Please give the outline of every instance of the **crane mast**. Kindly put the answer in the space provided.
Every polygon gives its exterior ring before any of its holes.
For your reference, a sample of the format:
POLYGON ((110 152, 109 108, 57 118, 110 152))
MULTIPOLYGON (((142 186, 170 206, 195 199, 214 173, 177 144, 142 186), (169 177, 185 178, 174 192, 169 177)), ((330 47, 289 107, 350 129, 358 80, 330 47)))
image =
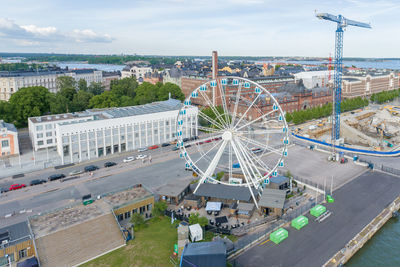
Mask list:
POLYGON ((349 26, 353 26, 365 28, 371 28, 370 24, 365 23, 347 19, 341 15, 336 16, 328 13, 320 13, 316 14, 317 19, 318 18, 338 23, 337 24, 337 28, 335 34, 335 57, 334 68, 333 101, 332 128, 332 148, 334 154, 334 147, 336 142, 340 137, 340 117, 341 111, 342 89, 342 80, 343 62, 342 64, 343 56, 343 31, 345 27, 349 26))

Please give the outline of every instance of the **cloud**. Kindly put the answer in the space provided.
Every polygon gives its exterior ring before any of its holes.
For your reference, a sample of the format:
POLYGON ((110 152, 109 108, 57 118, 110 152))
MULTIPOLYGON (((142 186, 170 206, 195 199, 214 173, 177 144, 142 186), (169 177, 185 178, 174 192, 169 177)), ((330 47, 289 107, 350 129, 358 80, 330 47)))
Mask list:
POLYGON ((85 30, 75 29, 70 32, 64 32, 60 31, 55 27, 51 26, 45 27, 41 27, 34 25, 18 25, 12 20, 5 18, 0 18, 0 37, 2 38, 14 40, 23 40, 25 45, 30 44, 37 44, 40 42, 45 42, 72 41, 80 43, 97 43, 112 42, 113 39, 110 35, 106 34, 97 33, 90 29, 83 29, 85 30))
POLYGON ((74 38, 77 42, 110 42, 113 40, 111 36, 107 34, 101 34, 97 33, 92 30, 88 29, 82 30, 74 29, 70 36, 74 38))

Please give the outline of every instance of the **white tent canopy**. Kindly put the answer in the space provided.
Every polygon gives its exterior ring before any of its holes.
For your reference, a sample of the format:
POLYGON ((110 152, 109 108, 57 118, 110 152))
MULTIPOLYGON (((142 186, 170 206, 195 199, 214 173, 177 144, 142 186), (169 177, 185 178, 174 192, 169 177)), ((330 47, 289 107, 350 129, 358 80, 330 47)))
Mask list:
POLYGON ((189 225, 190 237, 191 241, 194 242, 199 241, 203 239, 203 231, 200 225, 199 224, 189 225))
POLYGON ((205 210, 208 211, 220 211, 222 206, 222 203, 220 202, 207 202, 207 204, 205 210))

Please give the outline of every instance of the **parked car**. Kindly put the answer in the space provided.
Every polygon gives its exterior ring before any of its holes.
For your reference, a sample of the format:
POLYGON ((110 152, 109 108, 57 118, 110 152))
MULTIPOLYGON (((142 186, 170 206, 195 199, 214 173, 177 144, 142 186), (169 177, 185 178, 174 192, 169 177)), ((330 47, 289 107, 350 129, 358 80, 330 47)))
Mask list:
POLYGON ((84 168, 85 172, 91 172, 99 169, 99 167, 94 165, 91 165, 87 166, 84 168))
POLYGON ((130 157, 128 157, 124 159, 123 160, 124 163, 130 162, 135 160, 136 159, 132 156, 130 157))
POLYGON ((170 144, 168 143, 163 143, 161 146, 163 147, 170 146, 170 144))
POLYGON ((85 171, 81 170, 73 170, 75 171, 71 171, 69 174, 69 176, 72 176, 81 174, 85 171))
POLYGON ((7 188, 0 187, 0 193, 5 193, 9 191, 9 189, 7 188))
POLYGON ((147 155, 140 154, 136 156, 137 161, 138 160, 147 158, 147 155))
POLYGON ((188 138, 183 138, 183 142, 187 142, 191 139, 188 138))
POLYGON ((160 147, 157 145, 152 145, 154 146, 149 146, 151 147, 147 148, 151 150, 156 149, 160 147))
POLYGON ((32 186, 42 184, 47 182, 46 180, 42 179, 35 179, 30 182, 30 186, 32 186))
POLYGON ((176 138, 175 140, 170 142, 170 144, 176 144, 178 142, 176 138))
POLYGON ((144 147, 143 148, 139 148, 138 151, 139 152, 143 152, 148 150, 148 148, 144 147))
POLYGON ((48 178, 48 181, 51 181, 60 179, 65 177, 65 175, 63 174, 52 174, 54 175, 50 175, 48 178))
POLYGON ((251 149, 252 153, 254 153, 255 154, 263 152, 262 151, 262 149, 260 148, 253 148, 251 149))
POLYGON ((190 146, 192 145, 188 144, 184 146, 185 148, 192 147, 190 146))
POLYGON ((20 189, 26 187, 26 185, 24 184, 14 184, 10 186, 9 189, 10 191, 20 189))
POLYGON ((117 165, 117 163, 113 162, 106 162, 105 164, 104 162, 104 167, 107 167, 105 168, 110 167, 117 165))
POLYGON ((204 143, 209 143, 213 140, 205 140, 204 143))

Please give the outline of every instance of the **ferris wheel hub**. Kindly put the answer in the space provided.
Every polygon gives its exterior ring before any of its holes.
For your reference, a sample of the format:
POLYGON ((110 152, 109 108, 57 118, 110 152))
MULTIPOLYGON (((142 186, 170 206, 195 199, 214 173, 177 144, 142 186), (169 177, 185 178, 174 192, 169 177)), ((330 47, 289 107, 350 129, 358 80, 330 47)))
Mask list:
POLYGON ((232 140, 232 136, 233 136, 231 131, 225 131, 222 135, 222 139, 226 141, 230 141, 232 140))

